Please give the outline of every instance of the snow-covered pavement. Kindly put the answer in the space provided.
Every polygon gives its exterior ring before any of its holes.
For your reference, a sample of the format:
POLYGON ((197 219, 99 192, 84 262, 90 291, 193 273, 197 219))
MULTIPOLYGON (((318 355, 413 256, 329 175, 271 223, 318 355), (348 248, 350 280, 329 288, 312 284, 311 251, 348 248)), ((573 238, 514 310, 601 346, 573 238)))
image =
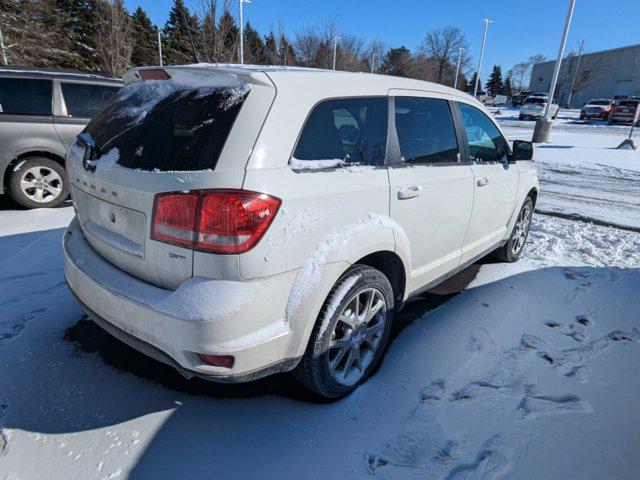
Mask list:
MULTIPOLYGON (((172 370, 124 346, 86 319, 64 283, 60 245, 63 229, 73 215, 70 207, 55 210, 19 211, 4 202, 0 206, 0 452, 0 479, 86 479, 253 478, 390 479, 583 478, 640 479, 640 414, 635 406, 640 395, 640 306, 635 298, 640 290, 640 233, 545 215, 536 215, 523 260, 513 265, 485 262, 471 270, 479 273, 464 291, 452 297, 435 294, 414 300, 399 316, 397 333, 379 373, 349 397, 336 403, 316 403, 285 374, 244 385, 217 385, 198 380, 186 381, 172 370)), ((561 202, 572 213, 601 215, 603 222, 631 224, 625 211, 639 216, 640 205, 626 209, 618 200, 620 196, 597 212, 578 211, 581 201, 561 202)), ((574 159, 563 159, 559 148, 557 156, 544 160, 543 173, 556 165, 564 172, 574 159)), ((551 203, 550 183, 544 180, 541 206, 551 203)), ((589 199, 609 195, 595 182, 589 199)), ((572 133, 576 149, 590 134, 572 133)), ((619 161, 602 149, 605 166, 619 161)), ((637 178, 628 181, 637 193, 637 178)), ((577 170, 588 168, 577 160, 577 170)))
MULTIPOLYGON (((536 145, 535 158, 543 194, 537 207, 538 211, 567 215, 630 228, 640 231, 640 151, 615 149, 629 134, 629 125, 608 125, 602 121, 579 121, 579 111, 561 110, 554 126, 551 141, 546 144, 536 145)), ((531 140, 535 121, 518 121, 517 110, 503 110, 498 117, 510 140, 519 139, 531 140)), ((640 144, 640 129, 636 129, 634 139, 640 144)))

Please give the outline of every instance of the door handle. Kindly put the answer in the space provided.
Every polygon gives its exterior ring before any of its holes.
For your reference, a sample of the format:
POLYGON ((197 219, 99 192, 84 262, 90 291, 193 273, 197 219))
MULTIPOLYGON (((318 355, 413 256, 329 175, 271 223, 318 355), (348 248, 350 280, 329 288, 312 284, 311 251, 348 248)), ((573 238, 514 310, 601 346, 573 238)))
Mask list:
POLYGON ((477 180, 477 186, 482 187, 482 186, 486 186, 489 182, 489 180, 487 177, 483 177, 477 180))
POLYGON ((423 192, 423 185, 413 185, 408 187, 402 188, 397 192, 397 198, 401 200, 414 198, 420 196, 423 192))

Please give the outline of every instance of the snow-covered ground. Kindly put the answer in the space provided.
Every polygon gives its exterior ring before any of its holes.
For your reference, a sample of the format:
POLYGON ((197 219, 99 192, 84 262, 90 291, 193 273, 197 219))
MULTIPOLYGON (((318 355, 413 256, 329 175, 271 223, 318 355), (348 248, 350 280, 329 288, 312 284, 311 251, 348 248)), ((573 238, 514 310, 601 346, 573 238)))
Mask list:
MULTIPOLYGON (((70 207, 53 210, 19 211, 3 200, 0 204, 0 475, 0 479, 232 478, 465 479, 512 478, 621 479, 640 478, 640 415, 636 406, 640 393, 640 307, 635 297, 640 291, 640 233, 545 215, 536 215, 524 257, 516 264, 484 262, 447 283, 455 290, 478 274, 463 292, 451 297, 446 284, 436 294, 420 297, 399 314, 396 335, 379 373, 349 397, 334 403, 317 403, 285 374, 244 385, 217 385, 198 380, 186 381, 170 369, 122 345, 85 318, 64 283, 60 245, 63 228, 73 215, 70 207)), ((588 125, 577 127, 568 120, 554 130, 552 145, 569 145, 573 148, 536 148, 543 178, 540 209, 553 210, 556 204, 570 212, 632 227, 639 217, 638 172, 633 156, 599 147, 596 154, 569 156, 576 152, 590 152, 591 142, 619 143, 616 133, 591 134, 588 125), (562 199, 567 189, 576 187, 587 197, 562 199), (589 186, 575 182, 587 170, 589 186), (614 194, 622 182, 625 194, 614 194)), ((533 124, 502 118, 511 138, 528 138, 533 124)))
MULTIPOLYGON (((536 145, 535 158, 543 193, 537 210, 576 216, 605 223, 630 227, 640 232, 640 151, 615 149, 629 136, 630 125, 609 125, 599 120, 579 121, 579 110, 561 110, 553 127, 551 141, 546 144, 536 145)), ((530 140, 535 122, 518 120, 518 110, 503 109, 497 117, 511 140, 517 139, 530 140)), ((640 128, 636 128, 633 138, 640 144, 640 128)))

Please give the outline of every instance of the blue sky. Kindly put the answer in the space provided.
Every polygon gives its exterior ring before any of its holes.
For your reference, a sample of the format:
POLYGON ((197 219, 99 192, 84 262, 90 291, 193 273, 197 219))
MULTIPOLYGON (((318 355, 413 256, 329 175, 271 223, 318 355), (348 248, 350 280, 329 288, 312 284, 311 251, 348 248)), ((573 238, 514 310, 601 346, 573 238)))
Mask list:
MULTIPOLYGON (((555 59, 570 0, 539 0, 535 2, 522 0, 359 0, 252 0, 251 4, 244 6, 245 17, 263 34, 271 28, 277 31, 281 23, 290 35, 303 26, 317 24, 323 18, 336 17, 342 29, 369 39, 380 39, 390 47, 403 45, 412 50, 418 47, 429 30, 453 24, 464 31, 470 44, 470 52, 475 62, 479 54, 484 17, 495 20, 489 29, 482 76, 488 73, 494 64, 502 65, 504 73, 514 64, 537 52, 555 59)), ((577 40, 585 40, 587 50, 600 50, 640 43, 640 0, 578 0, 567 45, 573 46, 577 40)), ((173 0, 124 0, 131 11, 139 5, 145 9, 154 23, 164 24, 173 0)), ((196 6, 199 0, 184 0, 188 7, 196 6)), ((238 8, 235 0, 231 9, 235 15, 238 8)))

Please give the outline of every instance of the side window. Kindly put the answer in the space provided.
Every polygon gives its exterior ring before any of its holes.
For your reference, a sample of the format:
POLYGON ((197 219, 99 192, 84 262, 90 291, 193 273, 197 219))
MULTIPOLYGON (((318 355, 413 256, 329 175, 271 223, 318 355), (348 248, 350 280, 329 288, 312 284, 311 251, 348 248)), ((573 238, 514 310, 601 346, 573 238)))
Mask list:
POLYGON ((91 118, 96 114, 113 94, 118 91, 118 87, 62 82, 61 87, 67 109, 67 112, 70 117, 91 118))
POLYGON ((52 81, 44 79, 0 78, 0 113, 32 115, 52 115, 52 81))
POLYGON ((416 164, 431 164, 459 162, 459 152, 455 130, 450 109, 447 100, 412 97, 395 97, 395 122, 399 143, 401 156, 404 162, 416 164))
POLYGON ((504 157, 508 152, 508 144, 492 121, 482 112, 476 108, 466 104, 458 103, 461 113, 469 146, 471 161, 502 161, 504 157))
POLYGON ((362 98, 334 99, 325 101, 317 105, 310 114, 304 126, 293 155, 296 161, 308 161, 335 160, 337 164, 342 162, 366 165, 379 165, 384 163, 386 147, 388 117, 388 101, 386 97, 364 97, 362 98))

